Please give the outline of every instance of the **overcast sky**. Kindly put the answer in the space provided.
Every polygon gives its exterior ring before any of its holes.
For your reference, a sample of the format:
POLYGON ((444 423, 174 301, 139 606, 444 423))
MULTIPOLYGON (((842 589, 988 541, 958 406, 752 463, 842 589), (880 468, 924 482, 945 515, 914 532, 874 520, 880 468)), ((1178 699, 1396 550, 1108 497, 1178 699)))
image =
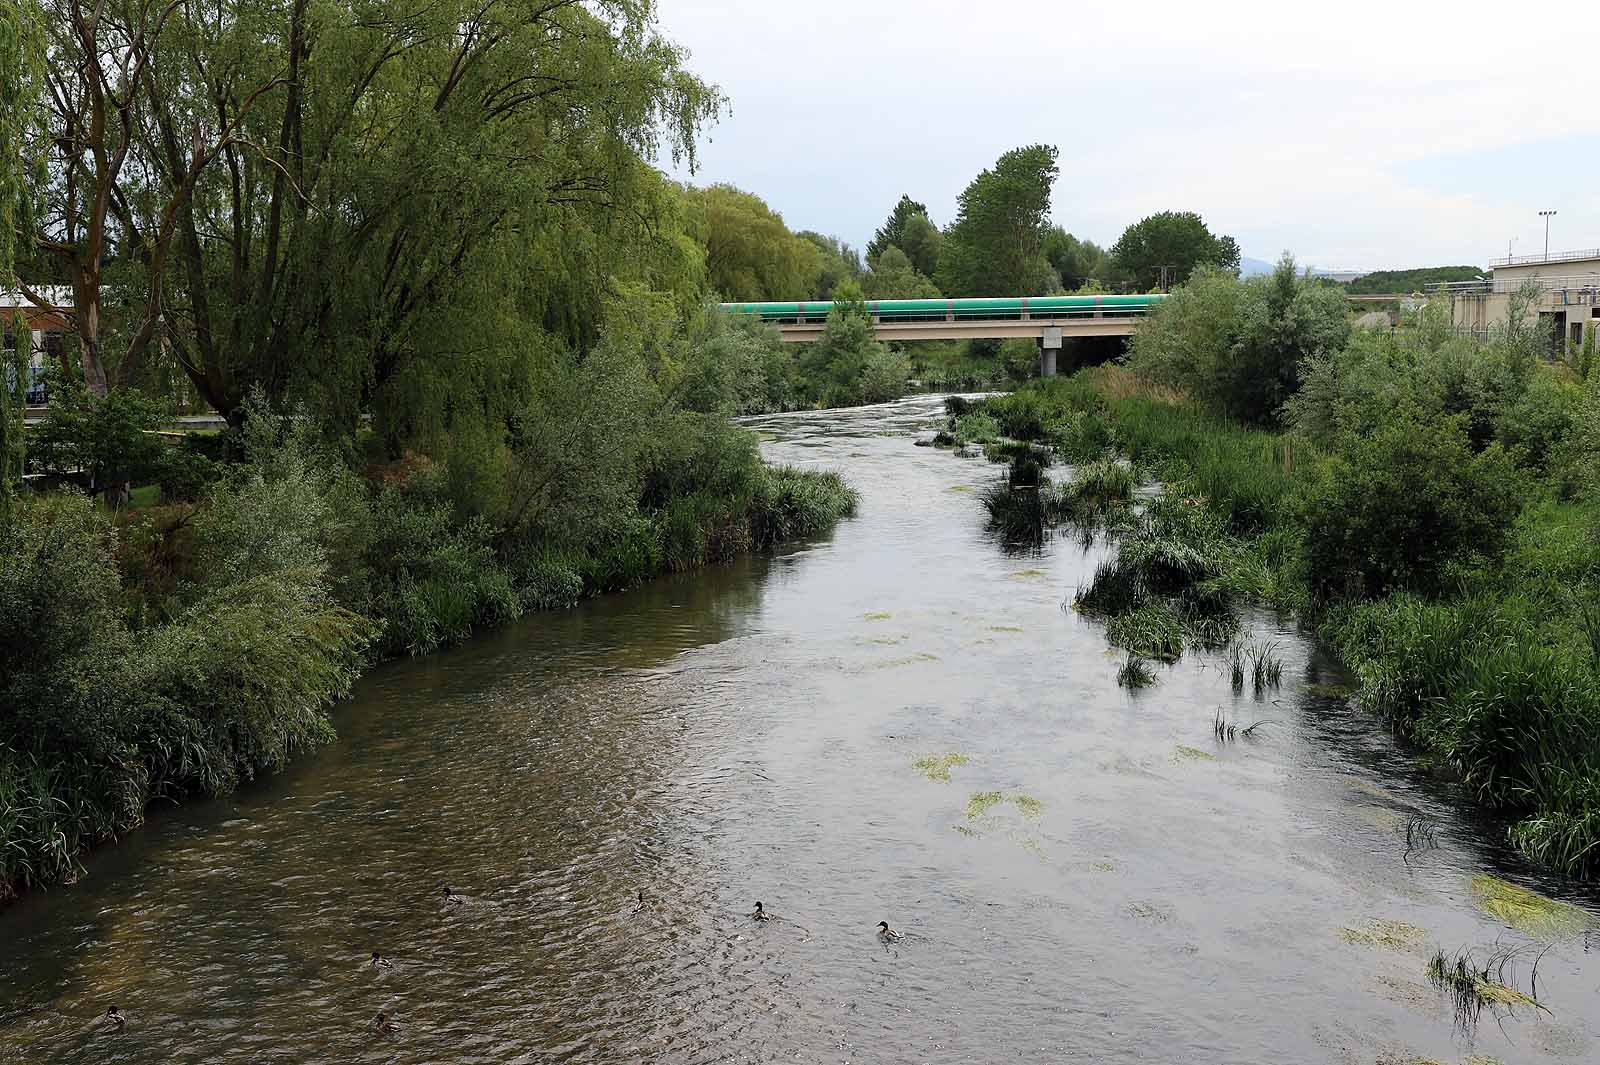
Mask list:
POLYGON ((1370 269, 1465 263, 1484 266, 1491 257, 1543 251, 1541 209, 1552 208, 1551 251, 1600 246, 1600 41, 1593 18, 1568 19, 1580 8, 1449 3, 1237 3, 1203 0, 1076 3, 1017 0, 951 3, 940 0, 660 0, 662 29, 691 52, 690 68, 725 91, 732 108, 703 141, 697 183, 730 182, 761 195, 795 229, 818 229, 861 246, 904 191, 928 205, 936 223, 948 224, 964 184, 1006 149, 1040 141, 1061 149, 1052 219, 1079 236, 1110 244, 1129 222, 1163 209, 1198 211, 1215 231, 1235 235, 1246 256, 1272 260, 1286 248, 1316 267, 1370 269))

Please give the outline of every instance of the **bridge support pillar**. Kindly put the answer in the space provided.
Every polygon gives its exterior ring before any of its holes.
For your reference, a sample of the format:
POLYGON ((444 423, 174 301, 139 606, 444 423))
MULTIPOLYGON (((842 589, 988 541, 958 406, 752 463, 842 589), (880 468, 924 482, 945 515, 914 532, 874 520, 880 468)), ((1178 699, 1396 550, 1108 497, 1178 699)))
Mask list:
POLYGON ((1062 344, 1062 330, 1058 327, 1049 327, 1044 330, 1041 338, 1040 371, 1041 378, 1056 376, 1058 358, 1062 344))

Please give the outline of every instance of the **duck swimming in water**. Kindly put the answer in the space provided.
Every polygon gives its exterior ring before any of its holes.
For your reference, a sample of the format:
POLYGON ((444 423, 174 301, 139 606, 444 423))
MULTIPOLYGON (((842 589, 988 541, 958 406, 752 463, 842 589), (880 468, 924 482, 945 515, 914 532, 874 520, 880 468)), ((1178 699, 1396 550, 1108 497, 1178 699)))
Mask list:
POLYGON ((772 915, 766 912, 761 901, 756 901, 754 911, 748 916, 757 921, 765 921, 773 919, 772 915))
POLYGON ((442 896, 445 904, 452 905, 459 905, 465 902, 465 898, 454 893, 448 885, 442 886, 442 896))
POLYGON ((392 968, 392 962, 388 959, 381 955, 379 951, 373 950, 371 956, 371 961, 370 963, 373 968, 384 969, 392 968))
POLYGON ((646 906, 645 894, 642 889, 638 891, 637 901, 630 913, 637 913, 643 910, 646 906))
POLYGON ((108 1007, 104 1019, 105 1024, 109 1027, 120 1030, 125 1025, 126 1021, 125 1017, 117 1006, 113 1005, 108 1007))
POLYGON ((380 1034, 394 1034, 400 1032, 400 1026, 391 1019, 386 1012, 380 1010, 371 1026, 374 1031, 380 1034))
POLYGON ((880 940, 885 943, 900 941, 904 938, 901 933, 891 928, 886 921, 880 921, 878 927, 877 935, 880 940))

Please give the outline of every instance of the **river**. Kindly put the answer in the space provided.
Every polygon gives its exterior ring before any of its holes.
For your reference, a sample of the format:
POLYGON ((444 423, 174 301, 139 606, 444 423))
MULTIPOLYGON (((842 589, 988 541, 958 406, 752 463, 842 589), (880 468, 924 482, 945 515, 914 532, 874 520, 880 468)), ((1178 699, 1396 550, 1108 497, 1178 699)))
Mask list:
POLYGON ((1474 817, 1331 686, 1349 680, 1288 618, 1251 617, 1254 638, 1274 640, 1287 668, 1281 690, 1235 693, 1216 656, 1189 655, 1138 694, 1120 690, 1101 626, 1063 607, 1106 551, 1064 537, 1031 554, 1007 553, 986 535, 975 491, 1000 476, 999 467, 910 445, 939 403, 924 396, 881 407, 757 419, 769 459, 844 471, 863 496, 859 514, 828 539, 529 619, 445 653, 377 668, 337 712, 338 742, 232 797, 154 812, 146 828, 92 856, 82 884, 29 896, 0 915, 0 1062, 1207 1062, 1600 1061, 1600 936, 1556 938, 1537 968, 1542 1006, 1463 1025, 1424 973, 1431 951, 1525 945, 1513 977, 1525 989, 1539 941, 1476 906, 1472 878, 1488 872, 1542 888, 1501 846, 1502 829, 1474 817), (1241 723, 1269 719, 1252 739, 1217 740, 1217 710, 1241 723), (1406 851, 1406 825, 1427 818, 1435 845, 1406 851), (873 933, 883 919, 905 936, 886 946, 873 933), (119 1030, 98 1020, 111 1004, 128 1017, 119 1030), (745 918, 758 899, 777 920, 745 918), (398 1030, 372 1030, 381 1010, 398 1030))

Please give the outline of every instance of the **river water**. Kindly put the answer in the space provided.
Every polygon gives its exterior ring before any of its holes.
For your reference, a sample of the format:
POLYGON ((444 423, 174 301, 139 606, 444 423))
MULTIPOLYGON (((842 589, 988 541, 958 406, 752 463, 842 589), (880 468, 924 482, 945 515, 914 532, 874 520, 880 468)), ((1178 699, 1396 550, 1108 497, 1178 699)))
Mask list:
MULTIPOLYGON (((0 1062, 1205 1062, 1600 1061, 1600 937, 1555 939, 1537 968, 1543 1006, 1462 1026, 1424 971, 1433 948, 1545 947, 1475 906, 1471 878, 1489 872, 1542 888, 1499 846, 1500 828, 1473 819, 1330 686, 1348 678, 1285 619, 1251 618, 1254 638, 1274 640, 1287 668, 1281 690, 1236 694, 1215 656, 1188 656, 1137 695, 1119 689, 1101 626, 1062 607, 1106 551, 1061 538, 1034 554, 1009 554, 986 536, 975 490, 999 477, 997 467, 910 445, 939 403, 925 396, 882 407, 757 420, 770 459, 844 471, 862 493, 860 513, 826 540, 527 620, 450 652, 378 668, 336 714, 340 741, 240 795, 156 813, 145 830, 93 856, 84 882, 27 898, 0 915, 0 1062), (1253 740, 1216 741, 1217 710, 1243 723, 1269 718, 1253 740), (1406 823, 1431 818, 1436 846, 1406 853, 1406 823), (114 1003, 129 1019, 118 1031, 96 1021, 114 1003), (883 919, 905 935, 887 947, 873 933, 883 919), (779 919, 758 924, 744 916, 758 899, 779 919), (399 1030, 372 1030, 381 1010, 399 1030)), ((1513 967, 1526 990, 1531 953, 1513 967)))

